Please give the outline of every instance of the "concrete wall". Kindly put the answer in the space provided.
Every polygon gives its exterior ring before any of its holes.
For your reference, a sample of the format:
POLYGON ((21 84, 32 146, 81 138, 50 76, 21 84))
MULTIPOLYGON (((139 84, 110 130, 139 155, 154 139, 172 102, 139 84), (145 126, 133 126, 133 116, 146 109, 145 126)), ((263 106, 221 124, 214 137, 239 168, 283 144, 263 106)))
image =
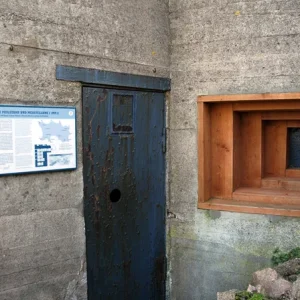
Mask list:
POLYGON ((245 288, 253 271, 269 264, 273 248, 289 249, 300 245, 300 219, 222 212, 210 212, 197 209, 197 157, 196 132, 197 120, 196 99, 197 95, 231 93, 285 92, 300 91, 300 16, 300 3, 296 0, 270 0, 266 1, 250 0, 235 1, 229 0, 170 0, 171 56, 171 70, 172 88, 170 105, 169 136, 169 174, 170 190, 169 209, 172 213, 168 222, 169 288, 171 300, 195 299, 210 300, 216 299, 216 292, 236 288, 245 288))
POLYGON ((71 172, 61 172, 3 177, 0 178, 0 300, 33 300, 68 299, 77 300, 86 298, 85 258, 85 243, 83 209, 83 192, 81 146, 81 84, 55 81, 55 66, 59 64, 93 68, 138 74, 169 77, 169 41, 168 2, 163 0, 136 0, 128 1, 108 0, 0 0, 0 104, 76 105, 78 112, 78 170, 71 172))
POLYGON ((299 245, 300 225, 299 219, 258 215, 204 211, 196 209, 197 193, 196 96, 202 94, 276 92, 300 91, 299 61, 300 43, 299 1, 295 0, 241 1, 219 0, 170 0, 171 50, 169 44, 168 0, 133 0, 129 1, 105 0, 0 0, 0 104, 76 105, 78 112, 78 156, 79 166, 77 171, 0 177, 0 218, 0 300, 19 299, 25 300, 64 299, 85 299, 86 291, 81 148, 81 89, 79 84, 55 81, 55 65, 59 64, 165 77, 169 77, 169 49, 171 53, 172 94, 169 100, 168 146, 169 194, 168 246, 169 270, 168 293, 171 299, 194 299, 209 300, 216 299, 216 292, 233 288, 244 288, 248 282, 252 271, 269 264, 269 259, 274 248, 289 249, 299 245))

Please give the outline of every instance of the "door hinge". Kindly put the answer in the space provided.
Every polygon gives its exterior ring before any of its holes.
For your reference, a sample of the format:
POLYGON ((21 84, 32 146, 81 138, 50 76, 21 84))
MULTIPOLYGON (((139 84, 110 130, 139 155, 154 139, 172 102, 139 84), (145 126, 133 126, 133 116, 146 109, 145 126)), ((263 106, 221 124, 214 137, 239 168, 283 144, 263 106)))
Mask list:
POLYGON ((166 153, 166 128, 163 128, 162 139, 162 149, 163 153, 166 153))

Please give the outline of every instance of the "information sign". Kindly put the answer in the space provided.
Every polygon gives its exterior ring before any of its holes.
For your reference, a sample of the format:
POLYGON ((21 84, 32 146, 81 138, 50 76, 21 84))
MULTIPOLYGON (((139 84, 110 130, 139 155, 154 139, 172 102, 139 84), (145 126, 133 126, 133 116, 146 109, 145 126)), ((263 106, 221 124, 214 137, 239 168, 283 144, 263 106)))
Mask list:
POLYGON ((52 107, 30 106, 14 106, 0 105, 0 175, 9 174, 76 169, 76 109, 73 107, 52 107))

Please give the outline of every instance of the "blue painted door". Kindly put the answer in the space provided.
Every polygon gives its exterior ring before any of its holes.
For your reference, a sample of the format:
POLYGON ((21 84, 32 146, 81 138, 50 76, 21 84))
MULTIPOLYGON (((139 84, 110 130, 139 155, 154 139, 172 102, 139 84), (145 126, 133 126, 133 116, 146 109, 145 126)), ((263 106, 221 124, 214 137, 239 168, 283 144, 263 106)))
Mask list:
POLYGON ((118 90, 102 88, 83 87, 83 133, 84 191, 87 253, 88 293, 89 300, 156 299, 165 299, 165 167, 164 144, 164 93, 118 90))

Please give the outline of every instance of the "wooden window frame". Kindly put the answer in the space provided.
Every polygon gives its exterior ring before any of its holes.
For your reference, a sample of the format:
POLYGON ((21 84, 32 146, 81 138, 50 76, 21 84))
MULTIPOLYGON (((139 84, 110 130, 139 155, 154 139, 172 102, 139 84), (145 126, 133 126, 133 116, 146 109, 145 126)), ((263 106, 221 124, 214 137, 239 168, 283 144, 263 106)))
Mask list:
POLYGON ((198 97, 198 209, 220 210, 238 212, 292 216, 300 216, 300 169, 287 169, 285 177, 264 178, 264 162, 263 121, 285 121, 293 127, 292 121, 298 126, 300 119, 300 93, 279 93, 275 94, 208 95, 198 97), (240 143, 234 142, 246 135, 247 143, 255 146, 250 150, 246 148, 240 149, 240 143), (243 115, 243 129, 239 128, 236 118, 240 118, 240 114, 249 113, 249 118, 260 120, 247 123, 247 114, 243 115), (249 176, 240 176, 243 171, 239 166, 240 161, 249 166, 247 170, 249 176), (241 178, 246 178, 243 182, 244 186, 240 183, 241 178), (247 178, 251 179, 248 187, 247 178), (240 130, 243 130, 243 135, 239 134, 240 130), (252 133, 247 135, 244 133, 252 133))

